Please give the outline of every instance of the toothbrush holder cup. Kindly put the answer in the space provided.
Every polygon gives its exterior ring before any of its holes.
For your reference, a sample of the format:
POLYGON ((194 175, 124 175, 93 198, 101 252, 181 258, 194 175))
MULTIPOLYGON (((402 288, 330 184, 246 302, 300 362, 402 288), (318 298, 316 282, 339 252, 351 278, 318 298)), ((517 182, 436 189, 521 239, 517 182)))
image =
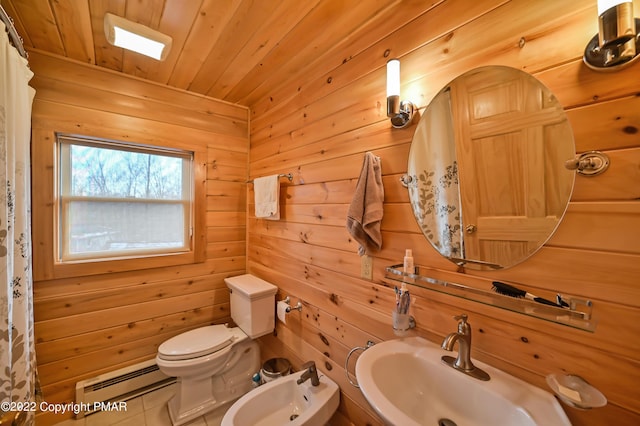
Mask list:
POLYGON ((407 314, 398 313, 397 311, 392 311, 392 326, 396 335, 401 336, 405 335, 407 331, 416 327, 415 319, 411 315, 407 314))

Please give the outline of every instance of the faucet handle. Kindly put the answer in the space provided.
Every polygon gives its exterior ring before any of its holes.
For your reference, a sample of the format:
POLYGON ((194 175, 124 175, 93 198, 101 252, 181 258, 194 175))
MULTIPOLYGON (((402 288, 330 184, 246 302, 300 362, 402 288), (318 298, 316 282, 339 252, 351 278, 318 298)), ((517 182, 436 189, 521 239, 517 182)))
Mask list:
POLYGON ((460 322, 465 323, 466 323, 467 319, 468 319, 468 315, 466 314, 459 314, 461 315, 454 316, 454 319, 460 322))
POLYGON ((315 370, 315 362, 312 360, 303 364, 301 367, 302 370, 312 369, 315 370))
POLYGON ((461 314, 459 315, 454 317, 455 320, 459 321, 458 326, 458 332, 462 334, 470 334, 470 326, 467 322, 468 317, 467 314, 461 314))

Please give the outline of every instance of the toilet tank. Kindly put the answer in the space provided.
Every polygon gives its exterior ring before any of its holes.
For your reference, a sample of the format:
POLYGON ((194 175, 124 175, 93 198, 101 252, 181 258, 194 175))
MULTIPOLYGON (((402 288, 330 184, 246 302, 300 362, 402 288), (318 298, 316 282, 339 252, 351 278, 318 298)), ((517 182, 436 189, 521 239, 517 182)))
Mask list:
POLYGON ((277 287, 270 283, 250 274, 246 274, 233 277, 225 278, 225 282, 230 291, 230 296, 231 316, 235 323, 252 339, 265 335, 273 331, 275 324, 275 295, 277 291, 277 287))

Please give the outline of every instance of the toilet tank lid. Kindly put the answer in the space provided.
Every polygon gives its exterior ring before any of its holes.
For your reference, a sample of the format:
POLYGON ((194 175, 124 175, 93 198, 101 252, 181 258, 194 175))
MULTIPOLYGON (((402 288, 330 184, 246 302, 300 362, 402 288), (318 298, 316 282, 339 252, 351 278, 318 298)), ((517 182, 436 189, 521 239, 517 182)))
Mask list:
POLYGON ((263 296, 274 295, 277 291, 277 287, 274 285, 251 274, 245 274, 237 276, 225 278, 225 282, 230 289, 240 292, 251 299, 265 297, 263 296))

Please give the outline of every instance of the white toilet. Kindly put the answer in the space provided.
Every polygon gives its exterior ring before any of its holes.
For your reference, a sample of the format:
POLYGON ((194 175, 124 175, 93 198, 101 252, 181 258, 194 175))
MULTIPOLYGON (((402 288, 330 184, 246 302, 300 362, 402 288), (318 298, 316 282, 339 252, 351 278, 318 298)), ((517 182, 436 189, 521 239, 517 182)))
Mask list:
POLYGON ((168 339, 159 346, 156 362, 160 370, 166 375, 177 377, 177 391, 167 404, 173 426, 178 426, 239 398, 252 388, 252 375, 260 370, 260 360, 259 347, 253 339, 272 332, 275 325, 275 295, 277 287, 261 279, 249 274, 224 279, 230 292, 231 317, 238 326, 231 328, 224 325, 213 325, 191 330, 168 339))

